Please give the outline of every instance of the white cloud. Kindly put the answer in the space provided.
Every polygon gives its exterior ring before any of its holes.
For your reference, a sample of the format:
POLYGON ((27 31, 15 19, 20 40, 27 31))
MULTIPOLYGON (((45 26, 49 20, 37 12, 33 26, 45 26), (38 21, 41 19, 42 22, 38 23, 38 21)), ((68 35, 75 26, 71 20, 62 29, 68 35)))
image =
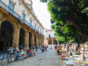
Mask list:
POLYGON ((51 29, 50 16, 49 12, 48 11, 47 4, 45 3, 41 3, 40 0, 32 0, 33 2, 33 7, 36 17, 37 15, 38 20, 40 20, 40 21, 44 27, 44 28, 49 29, 51 29))

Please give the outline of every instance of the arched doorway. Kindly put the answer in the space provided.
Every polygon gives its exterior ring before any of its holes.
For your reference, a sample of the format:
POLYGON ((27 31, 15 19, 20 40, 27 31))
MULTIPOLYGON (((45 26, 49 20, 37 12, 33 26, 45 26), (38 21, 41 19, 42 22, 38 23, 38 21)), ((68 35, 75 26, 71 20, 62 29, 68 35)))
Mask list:
POLYGON ((32 36, 31 32, 29 32, 29 49, 31 46, 31 42, 32 36))
POLYGON ((34 45, 36 48, 36 35, 34 35, 34 45))
POLYGON ((20 31, 20 35, 19 42, 19 47, 21 44, 24 48, 24 31, 21 27, 20 31))
POLYGON ((2 21, 1 28, 0 41, 0 51, 4 50, 8 47, 12 47, 12 41, 13 37, 12 39, 13 28, 11 24, 7 21, 4 21, 3 23, 2 21))
POLYGON ((52 40, 48 40, 48 44, 51 45, 52 44, 52 40))
POLYGON ((57 44, 57 42, 58 41, 54 40, 54 44, 57 44))

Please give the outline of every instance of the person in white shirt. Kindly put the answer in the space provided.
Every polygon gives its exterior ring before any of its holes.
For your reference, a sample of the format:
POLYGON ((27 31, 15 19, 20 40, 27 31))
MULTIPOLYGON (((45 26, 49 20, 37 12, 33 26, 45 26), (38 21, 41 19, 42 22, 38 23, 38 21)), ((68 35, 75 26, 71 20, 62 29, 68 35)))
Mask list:
POLYGON ((64 43, 64 47, 63 45, 62 50, 66 50, 66 47, 64 43))

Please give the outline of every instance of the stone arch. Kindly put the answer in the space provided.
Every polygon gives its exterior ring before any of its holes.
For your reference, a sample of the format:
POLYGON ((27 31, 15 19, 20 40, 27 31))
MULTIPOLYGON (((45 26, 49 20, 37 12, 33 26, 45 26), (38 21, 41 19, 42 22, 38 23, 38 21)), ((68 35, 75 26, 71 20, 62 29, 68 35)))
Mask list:
POLYGON ((48 40, 48 44, 51 45, 52 44, 52 40, 48 40))
POLYGON ((13 32, 16 28, 16 23, 12 23, 10 20, 4 19, 5 20, 1 22, 2 25, 3 22, 7 22, 11 24, 13 28, 13 32))
POLYGON ((49 38, 51 38, 51 35, 49 33, 49 38))
POLYGON ((19 47, 21 44, 24 48, 24 43, 25 31, 23 28, 20 28, 20 32, 18 33, 20 33, 19 42, 19 47))
POLYGON ((4 21, 1 23, 1 27, 0 40, 0 50, 4 50, 8 47, 12 47, 12 38, 13 40, 12 35, 14 30, 12 29, 14 29, 13 24, 10 24, 12 23, 8 21, 4 21))
POLYGON ((54 38, 54 44, 57 44, 57 42, 54 38))

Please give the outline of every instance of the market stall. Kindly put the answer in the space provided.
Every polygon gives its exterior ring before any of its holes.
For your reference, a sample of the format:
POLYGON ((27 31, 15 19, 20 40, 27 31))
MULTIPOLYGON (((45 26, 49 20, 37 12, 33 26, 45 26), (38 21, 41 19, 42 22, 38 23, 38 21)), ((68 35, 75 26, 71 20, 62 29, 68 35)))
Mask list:
POLYGON ((80 55, 75 54, 72 56, 65 56, 63 59, 63 61, 62 66, 88 66, 88 44, 83 44, 85 43, 81 44, 80 45, 80 55))

